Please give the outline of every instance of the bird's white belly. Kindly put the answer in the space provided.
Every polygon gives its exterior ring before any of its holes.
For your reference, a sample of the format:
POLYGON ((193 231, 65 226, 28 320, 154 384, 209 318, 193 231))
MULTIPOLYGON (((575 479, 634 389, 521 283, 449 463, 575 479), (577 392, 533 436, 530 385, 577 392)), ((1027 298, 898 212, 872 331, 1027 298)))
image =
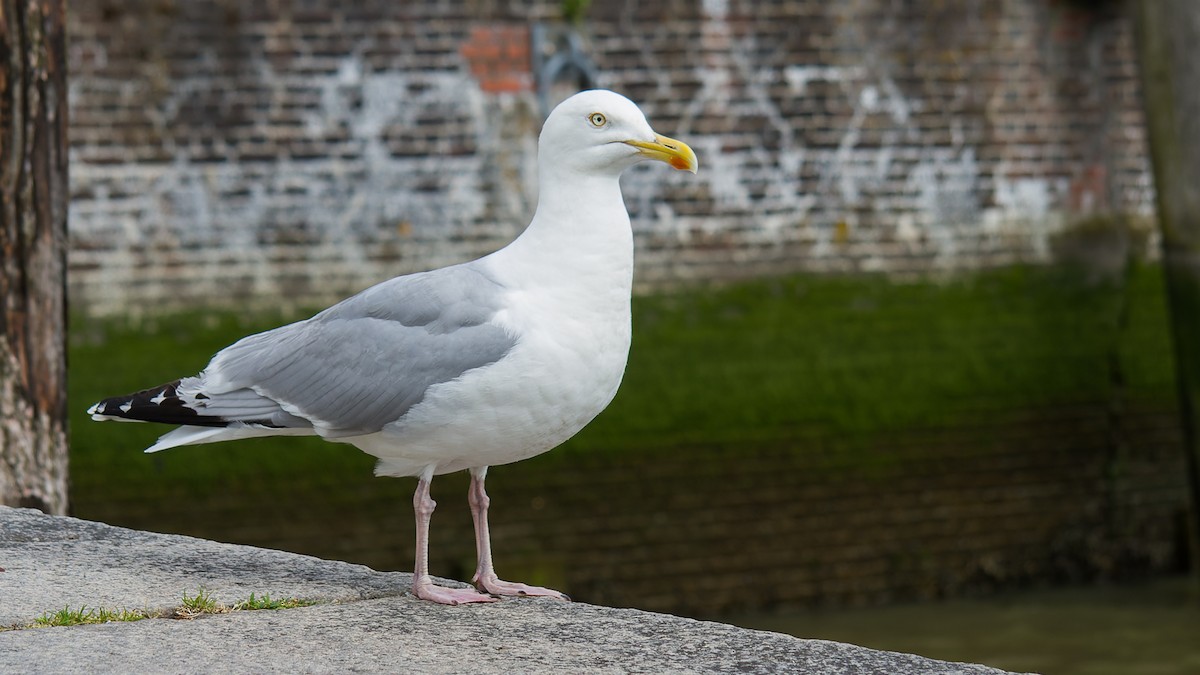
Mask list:
POLYGON ((470 371, 455 380, 432 386, 421 401, 401 419, 375 434, 345 440, 382 460, 376 470, 378 475, 418 475, 432 467, 434 474, 514 462, 546 452, 572 437, 606 407, 615 395, 623 375, 630 342, 628 306, 621 312, 587 321, 559 320, 552 331, 528 330, 508 354, 498 362, 470 371))

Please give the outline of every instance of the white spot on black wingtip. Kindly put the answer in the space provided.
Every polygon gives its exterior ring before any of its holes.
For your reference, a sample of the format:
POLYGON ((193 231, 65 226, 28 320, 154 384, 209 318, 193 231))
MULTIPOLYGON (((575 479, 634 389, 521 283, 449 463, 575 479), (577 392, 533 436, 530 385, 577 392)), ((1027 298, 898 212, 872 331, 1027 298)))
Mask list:
POLYGON ((128 419, 130 418, 101 414, 93 414, 90 418, 94 421, 105 421, 128 422, 138 422, 141 420, 128 419))
POLYGON ((128 401, 125 403, 118 407, 124 413, 128 413, 132 406, 132 401, 128 401))

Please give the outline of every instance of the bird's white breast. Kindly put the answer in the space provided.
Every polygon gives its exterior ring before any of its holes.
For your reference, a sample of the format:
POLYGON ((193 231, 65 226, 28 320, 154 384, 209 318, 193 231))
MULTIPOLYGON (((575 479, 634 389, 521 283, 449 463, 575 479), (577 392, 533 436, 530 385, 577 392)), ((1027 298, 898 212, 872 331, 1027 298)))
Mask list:
POLYGON ((632 277, 632 240, 626 217, 616 223, 614 241, 591 247, 574 244, 560 256, 544 241, 525 249, 515 245, 479 262, 502 279, 505 288, 502 309, 492 321, 517 337, 517 343, 501 360, 430 388, 421 402, 399 420, 372 436, 347 440, 383 460, 376 472, 389 475, 416 475, 433 467, 434 474, 514 462, 546 452, 570 438, 602 411, 614 397, 623 376, 631 339, 630 296, 632 277), (538 250, 538 260, 523 260, 524 250, 538 250))
POLYGON ((471 371, 458 379, 431 387, 423 400, 406 415, 379 434, 350 442, 392 464, 405 475, 416 474, 433 464, 435 474, 518 461, 546 452, 573 436, 605 408, 615 395, 624 372, 630 341, 628 301, 623 311, 613 311, 589 321, 554 311, 554 303, 539 305, 540 298, 528 297, 507 311, 502 320, 529 326, 554 321, 555 331, 525 330, 513 349, 497 363, 471 371))

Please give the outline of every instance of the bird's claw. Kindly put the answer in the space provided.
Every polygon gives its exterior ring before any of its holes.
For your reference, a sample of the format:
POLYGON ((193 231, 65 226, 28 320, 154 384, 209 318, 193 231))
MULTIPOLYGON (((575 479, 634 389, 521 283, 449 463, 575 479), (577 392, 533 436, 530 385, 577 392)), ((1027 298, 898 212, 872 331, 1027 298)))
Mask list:
POLYGON ((501 596, 524 597, 549 597, 566 601, 571 601, 570 596, 556 590, 547 588, 527 585, 522 583, 503 581, 491 575, 486 577, 473 579, 473 583, 479 591, 501 596))
POLYGON ((414 583, 413 592, 417 598, 441 604, 452 605, 475 603, 497 602, 499 599, 490 595, 486 595, 469 588, 463 589, 451 588, 435 585, 429 580, 425 580, 414 583))

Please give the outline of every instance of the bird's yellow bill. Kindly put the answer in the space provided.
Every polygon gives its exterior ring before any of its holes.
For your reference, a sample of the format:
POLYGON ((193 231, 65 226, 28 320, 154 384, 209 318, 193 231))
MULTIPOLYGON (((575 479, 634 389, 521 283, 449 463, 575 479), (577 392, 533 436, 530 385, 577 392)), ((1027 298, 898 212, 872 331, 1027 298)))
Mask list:
POLYGON ((655 140, 650 142, 631 140, 624 142, 639 149, 641 155, 654 160, 662 161, 679 170, 686 170, 696 174, 698 165, 697 157, 694 152, 687 144, 677 140, 656 134, 655 140))

